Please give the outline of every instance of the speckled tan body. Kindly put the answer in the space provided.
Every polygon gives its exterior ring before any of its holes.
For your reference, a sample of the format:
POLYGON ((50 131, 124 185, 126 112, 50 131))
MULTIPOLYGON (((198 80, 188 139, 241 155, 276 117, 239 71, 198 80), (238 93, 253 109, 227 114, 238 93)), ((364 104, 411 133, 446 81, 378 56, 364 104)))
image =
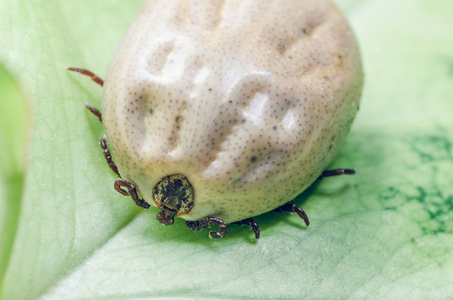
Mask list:
POLYGON ((344 18, 329 0, 227 0, 223 1, 187 0, 155 0, 147 3, 124 37, 111 64, 105 83, 102 106, 104 127, 113 156, 123 178, 136 185, 143 198, 150 204, 155 206, 152 195, 154 186, 165 176, 179 174, 186 176, 194 188, 195 199, 193 208, 188 214, 179 216, 187 220, 198 220, 207 216, 220 218, 229 223, 258 215, 271 210, 291 200, 309 186, 332 161, 349 129, 358 108, 362 84, 362 75, 360 57, 355 40, 344 18))

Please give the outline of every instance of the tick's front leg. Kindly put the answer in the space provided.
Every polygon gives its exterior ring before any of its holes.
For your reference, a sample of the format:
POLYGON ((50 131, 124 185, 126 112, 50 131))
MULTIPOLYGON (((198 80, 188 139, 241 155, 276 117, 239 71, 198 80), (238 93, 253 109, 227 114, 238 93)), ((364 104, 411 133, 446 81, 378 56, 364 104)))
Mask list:
POLYGON ((103 150, 104 155, 107 162, 110 168, 121 178, 120 174, 116 165, 113 161, 109 150, 105 139, 103 137, 100 141, 100 144, 103 150))
POLYGON ((299 216, 299 217, 303 219, 307 227, 310 223, 308 217, 302 208, 294 204, 287 203, 275 209, 274 211, 279 212, 296 212, 299 216))
POLYGON ((227 232, 226 222, 221 219, 213 217, 207 217, 203 219, 198 221, 186 221, 186 226, 195 231, 198 231, 211 226, 212 225, 216 225, 220 228, 219 232, 210 232, 209 234, 211 238, 216 239, 222 238, 226 236, 227 232))
POLYGON ((131 196, 137 206, 142 207, 140 208, 148 209, 150 206, 147 202, 142 199, 140 199, 137 193, 136 188, 134 185, 127 181, 121 178, 120 178, 115 181, 114 186, 115 190, 125 196, 131 196), (127 188, 127 191, 122 188, 123 187, 127 188))
POLYGON ((254 219, 250 218, 247 219, 235 222, 232 224, 245 225, 249 226, 253 229, 255 236, 255 238, 258 239, 260 238, 260 230, 259 226, 254 219))

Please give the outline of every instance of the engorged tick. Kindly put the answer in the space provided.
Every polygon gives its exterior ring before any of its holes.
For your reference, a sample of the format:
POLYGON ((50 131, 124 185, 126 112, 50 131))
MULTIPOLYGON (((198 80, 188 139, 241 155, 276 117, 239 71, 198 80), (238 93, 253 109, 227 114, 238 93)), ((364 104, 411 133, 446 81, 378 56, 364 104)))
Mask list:
POLYGON ((355 173, 350 169, 325 170, 334 158, 351 125, 359 106, 363 77, 360 56, 355 39, 344 17, 329 0, 263 0, 223 1, 201 1, 188 9, 185 0, 156 0, 147 2, 123 39, 110 65, 105 82, 90 71, 78 68, 68 69, 88 76, 103 87, 102 113, 91 105, 86 106, 103 124, 107 136, 100 142, 108 165, 118 177, 114 185, 116 191, 132 198, 136 205, 146 209, 152 206, 159 208, 156 219, 163 224, 172 225, 176 216, 185 219, 188 227, 196 231, 214 225, 219 227, 219 232, 210 232, 210 238, 223 238, 227 233, 227 223, 251 226, 258 240, 261 229, 252 217, 271 211, 295 212, 309 225, 308 217, 298 205, 288 203, 316 180, 324 177, 355 173))

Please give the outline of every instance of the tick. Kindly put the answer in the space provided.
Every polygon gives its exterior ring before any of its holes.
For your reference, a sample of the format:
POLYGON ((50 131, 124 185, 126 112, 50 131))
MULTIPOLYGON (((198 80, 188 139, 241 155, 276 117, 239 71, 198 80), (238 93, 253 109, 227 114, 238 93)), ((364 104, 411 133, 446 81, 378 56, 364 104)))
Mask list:
POLYGON ((354 36, 340 11, 328 0, 307 1, 285 0, 201 1, 197 4, 182 0, 157 0, 146 3, 122 40, 110 65, 105 82, 90 71, 78 68, 68 69, 88 76, 103 87, 102 112, 92 106, 86 106, 103 124, 106 135, 100 143, 109 166, 118 177, 114 185, 116 191, 132 198, 136 205, 146 209, 152 206, 159 208, 156 218, 161 224, 172 225, 176 216, 185 219, 188 227, 196 231, 215 225, 220 229, 209 233, 211 238, 224 238, 229 223, 252 226, 257 240, 261 231, 253 217, 271 211, 295 212, 309 225, 308 217, 301 207, 288 203, 318 179, 344 174, 355 174, 353 169, 325 170, 334 158, 351 125, 358 109, 363 79, 360 55, 354 36))

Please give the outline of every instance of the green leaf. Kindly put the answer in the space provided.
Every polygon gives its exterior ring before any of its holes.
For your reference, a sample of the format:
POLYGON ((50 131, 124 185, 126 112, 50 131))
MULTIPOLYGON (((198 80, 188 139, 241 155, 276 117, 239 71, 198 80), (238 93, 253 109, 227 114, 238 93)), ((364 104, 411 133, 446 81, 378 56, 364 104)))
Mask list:
POLYGON ((271 298, 445 298, 453 296, 453 143, 453 38, 452 2, 445 0, 405 0, 393 1, 337 0, 355 30, 362 50, 366 81, 359 114, 341 152, 331 167, 349 167, 357 170, 357 175, 328 178, 314 185, 295 200, 309 215, 312 224, 307 230, 297 215, 268 213, 256 218, 261 228, 261 240, 254 241, 252 232, 245 227, 231 225, 226 239, 212 241, 208 237, 208 231, 191 232, 179 218, 173 226, 164 227, 155 220, 156 209, 144 211, 134 206, 131 200, 116 193, 112 187, 115 177, 106 165, 98 141, 103 135, 102 126, 84 107, 85 102, 100 107, 101 89, 87 78, 64 70, 69 66, 88 68, 102 77, 118 42, 144 0, 120 1, 2 0, 0 4, 0 146, 0 296, 4 299, 112 299, 162 297, 195 298, 271 298), (22 145, 26 135, 24 94, 31 105, 29 121, 32 125, 27 152, 22 145))
POLYGON ((11 252, 17 226, 17 222, 20 208, 23 184, 24 164, 24 154, 26 126, 26 103, 15 81, 7 70, 0 63, 0 90, 2 97, 0 104, 0 207, 0 283, 5 273, 11 252))

